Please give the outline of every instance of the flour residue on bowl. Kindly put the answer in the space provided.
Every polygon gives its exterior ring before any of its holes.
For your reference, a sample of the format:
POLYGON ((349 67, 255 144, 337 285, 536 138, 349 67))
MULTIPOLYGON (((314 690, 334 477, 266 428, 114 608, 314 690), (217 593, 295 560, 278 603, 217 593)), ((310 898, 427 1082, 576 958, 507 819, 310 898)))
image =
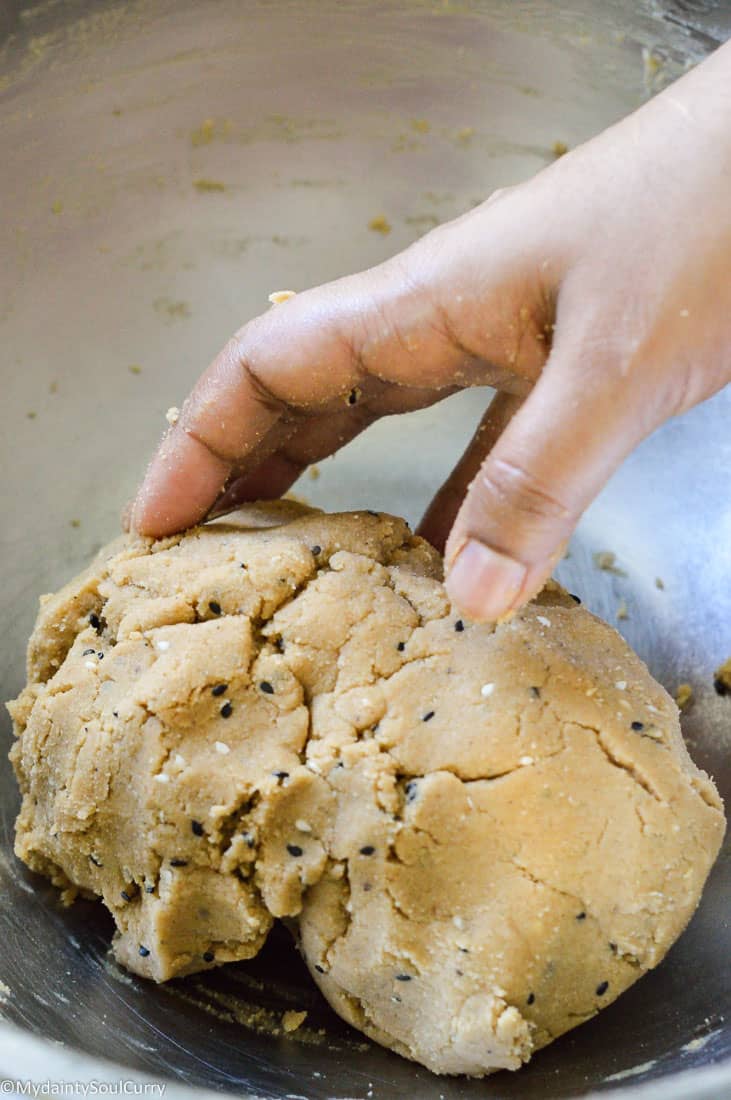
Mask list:
POLYGON ((657 1060, 654 1059, 615 1073, 605 1077, 603 1083, 614 1082, 623 1080, 643 1074, 647 1072, 655 1066, 657 1060))

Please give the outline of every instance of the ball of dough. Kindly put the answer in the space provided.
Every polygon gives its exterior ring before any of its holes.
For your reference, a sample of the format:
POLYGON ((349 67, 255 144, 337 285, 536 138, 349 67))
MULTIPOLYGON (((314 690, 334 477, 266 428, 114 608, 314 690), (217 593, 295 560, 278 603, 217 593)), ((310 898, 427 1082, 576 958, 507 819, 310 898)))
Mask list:
POLYGON ((710 779, 692 764, 680 735, 677 707, 616 632, 551 584, 534 602, 500 627, 467 623, 452 610, 441 582, 441 559, 400 520, 377 513, 327 515, 282 502, 253 508, 167 540, 121 539, 56 596, 45 598, 29 648, 27 688, 11 707, 18 736, 12 755, 23 797, 17 825, 16 853, 66 891, 102 897, 117 923, 114 951, 124 966, 159 981, 256 954, 275 917, 296 918, 301 950, 323 994, 344 1018, 381 1043, 439 1072, 474 1074, 521 1066, 535 1050, 594 1014, 660 961, 692 915, 723 836, 722 804, 710 779))

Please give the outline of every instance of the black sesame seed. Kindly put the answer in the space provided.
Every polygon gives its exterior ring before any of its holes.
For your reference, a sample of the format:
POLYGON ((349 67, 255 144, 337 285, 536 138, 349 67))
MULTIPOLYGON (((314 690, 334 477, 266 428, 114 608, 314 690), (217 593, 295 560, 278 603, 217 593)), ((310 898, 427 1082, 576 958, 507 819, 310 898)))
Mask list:
POLYGON ((95 651, 93 647, 92 648, 88 648, 86 649, 82 652, 82 656, 87 656, 95 653, 95 651))
POLYGON ((220 603, 219 602, 211 600, 208 605, 211 612, 215 615, 221 615, 222 611, 220 603))
POLYGON ((150 949, 140 943, 138 950, 140 957, 146 957, 150 955, 150 949))
POLYGON ((575 919, 579 921, 582 921, 586 919, 586 911, 582 911, 577 914, 575 919))
POLYGON ((366 510, 368 514, 376 518, 380 518, 378 512, 368 509, 366 510))
POLYGON ((172 858, 170 861, 170 865, 173 867, 182 867, 187 865, 188 861, 184 859, 178 858, 172 858))
POLYGON ((319 964, 315 964, 315 969, 318 973, 322 974, 326 973, 325 972, 324 968, 320 965, 319 964))
POLYGON ((432 711, 429 711, 423 716, 422 721, 427 722, 431 720, 434 716, 435 715, 435 711, 431 710, 432 711))
POLYGON ((287 852, 294 857, 301 857, 303 854, 303 850, 300 846, 293 844, 287 844, 287 852))
POLYGON ((255 843, 255 839, 252 834, 248 833, 244 833, 242 836, 246 844, 250 849, 254 847, 255 843))
POLYGON ((412 980, 412 975, 402 973, 395 975, 395 980, 402 982, 407 982, 412 980))
POLYGON ((577 595, 573 593, 569 593, 573 601, 579 606, 582 602, 581 598, 577 595))
POLYGON ((716 693, 720 696, 726 696, 731 692, 731 688, 719 677, 715 677, 713 682, 716 693))
POLYGON ((128 893, 128 892, 124 890, 120 891, 122 899, 126 902, 130 902, 131 901, 131 897, 128 893))
POLYGON ((609 942, 609 947, 612 952, 612 953, 616 954, 617 952, 617 944, 612 942, 609 942))
POLYGON ((375 851, 375 847, 371 845, 366 845, 360 848, 360 854, 366 856, 373 855, 375 851))
POLYGON ((97 656, 99 660, 102 660, 104 657, 104 653, 100 651, 97 651, 97 656))
POLYGON ((220 683, 211 688, 211 692, 214 697, 219 697, 225 693, 228 688, 228 684, 224 683, 220 683))
POLYGON ((405 650, 406 644, 405 642, 401 641, 399 641, 396 648, 399 652, 403 652, 405 650))
POLYGON ((455 632, 463 632, 465 628, 462 619, 457 619, 454 625, 455 632))
POLYGON ((274 689, 271 683, 267 681, 262 681, 259 685, 260 689, 263 693, 270 694, 274 694, 274 689))
POLYGON ((321 554, 323 548, 319 545, 315 545, 311 547, 311 552, 313 556, 317 556, 321 554))
POLYGON ((369 883, 365 883, 363 886, 363 892, 367 892, 371 891, 372 887, 373 886, 369 883))
POLYGON ((605 980, 600 983, 596 988, 596 996, 600 997, 604 995, 607 991, 609 987, 609 982, 605 980))
POLYGON ((531 686, 529 690, 532 697, 536 699, 540 698, 540 688, 535 686, 531 686))
POLYGON ((535 1001, 535 995, 532 991, 528 996, 527 998, 527 1002, 525 1002, 529 1005, 532 1005, 535 1001))
POLYGON ((640 721, 636 720, 631 723, 632 730, 636 731, 640 731, 644 729, 644 723, 640 721))
POLYGON ((231 716, 233 709, 231 702, 227 701, 228 702, 224 703, 220 709, 220 714, 223 718, 227 718, 231 716))
POLYGON ((214 961, 215 955, 213 951, 208 950, 204 952, 202 958, 206 963, 210 963, 214 961))
POLYGON ((99 868, 103 866, 102 862, 94 855, 90 853, 88 857, 91 863, 95 866, 99 868))
POLYGON ((289 777, 289 772, 282 770, 278 770, 273 772, 273 776, 282 782, 289 777))
POLYGON ((195 820, 191 820, 191 828, 194 835, 199 837, 204 835, 204 828, 201 822, 195 820))
POLYGON ((405 787, 405 791, 407 802, 413 802, 417 796, 418 790, 417 781, 413 780, 407 783, 405 787))
POLYGON ((145 892, 148 894, 153 894, 155 890, 155 889, 154 885, 146 885, 145 888, 145 892))
POLYGON ((119 716, 117 711, 115 710, 112 711, 113 717, 118 718, 119 716))
POLYGON ((465 953, 469 953, 469 949, 467 947, 461 946, 459 948, 460 952, 465 953))
POLYGON ((101 633, 102 629, 102 622, 98 615, 94 613, 90 613, 88 617, 88 622, 97 633, 101 633))

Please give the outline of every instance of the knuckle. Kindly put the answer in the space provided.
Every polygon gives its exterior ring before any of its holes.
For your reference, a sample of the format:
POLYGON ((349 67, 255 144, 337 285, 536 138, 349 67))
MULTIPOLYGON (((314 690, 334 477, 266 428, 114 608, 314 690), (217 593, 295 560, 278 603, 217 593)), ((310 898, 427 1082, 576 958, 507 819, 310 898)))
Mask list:
POLYGON ((234 351, 235 359, 239 369, 245 376, 256 397, 257 402, 270 411, 280 415, 286 412, 290 407, 289 403, 283 398, 277 394, 272 389, 257 372, 250 358, 244 351, 240 344, 235 344, 234 351))
POLYGON ((534 473, 515 461, 502 458, 489 458, 480 473, 479 480, 483 493, 498 510, 521 514, 533 521, 560 521, 562 524, 575 518, 572 509, 562 500, 534 473))

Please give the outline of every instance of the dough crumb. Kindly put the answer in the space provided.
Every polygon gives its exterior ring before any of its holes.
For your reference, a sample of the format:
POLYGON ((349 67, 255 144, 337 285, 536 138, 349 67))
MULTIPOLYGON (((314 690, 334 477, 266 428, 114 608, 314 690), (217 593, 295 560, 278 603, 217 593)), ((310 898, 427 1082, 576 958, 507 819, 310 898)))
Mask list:
POLYGON ((678 708, 682 711, 688 708, 693 698, 693 690, 692 685, 686 682, 682 682, 677 686, 675 694, 675 700, 678 708))
POLYGON ((617 607, 616 616, 618 620, 627 620, 629 617, 629 613, 627 603, 625 599, 621 599, 617 607))
POLYGON ((658 576, 655 579, 655 587, 660 590, 665 590, 665 584, 662 578, 658 576))
POLYGON ((384 214, 380 214, 371 219, 368 224, 368 228, 373 231, 385 235, 390 234, 392 226, 384 214))
POLYGON ((173 426, 178 422, 180 415, 180 409, 176 406, 172 406, 166 411, 165 418, 170 425, 173 426))
POLYGON ((183 300, 172 300, 167 297, 163 296, 153 300, 153 309, 171 321, 179 319, 185 319, 191 317, 191 310, 189 304, 183 300))
POLYGON ((555 158, 559 158, 567 153, 569 148, 566 142, 559 140, 555 140, 552 145, 551 150, 555 158))
POLYGON ((411 128, 419 133, 425 134, 430 132, 431 128, 430 122, 424 118, 416 118, 411 121, 411 128))
POLYGON ((600 570, 612 573, 618 576, 627 576, 626 572, 617 566, 616 561, 616 553, 609 551, 598 551, 593 553, 592 557, 595 564, 600 570))
POLYGON ((202 193, 217 192, 223 192, 226 190, 226 186, 223 182, 206 178, 199 178, 193 181, 193 187, 198 191, 202 193))
POLYGON ((458 144, 465 145, 470 144, 471 140, 474 135, 475 131, 474 127, 470 126, 465 126, 458 129, 455 134, 455 139, 458 144))
POLYGON ((714 687, 717 693, 722 696, 731 694, 731 656, 714 671, 714 687))
POLYGON ((195 129, 191 133, 190 139, 192 147, 198 147, 210 144, 218 137, 223 137, 229 134, 231 129, 231 122, 225 119, 220 121, 211 118, 207 118, 195 129))
POLYGON ((315 480, 319 479, 321 472, 317 464, 313 464, 308 467, 308 476, 311 480, 315 480))
POLYGON ((141 365, 137 364, 130 364, 128 367, 129 372, 134 375, 139 375, 142 373, 142 369, 141 365))
POLYGON ((282 290, 273 292, 268 295, 268 301, 273 305, 281 304, 286 301, 287 301, 296 296, 296 292, 291 290, 282 290))
POLYGON ((304 1022, 308 1014, 306 1010, 301 1011, 291 1010, 286 1010, 282 1016, 282 1024, 283 1030, 287 1033, 291 1033, 297 1030, 304 1022))

